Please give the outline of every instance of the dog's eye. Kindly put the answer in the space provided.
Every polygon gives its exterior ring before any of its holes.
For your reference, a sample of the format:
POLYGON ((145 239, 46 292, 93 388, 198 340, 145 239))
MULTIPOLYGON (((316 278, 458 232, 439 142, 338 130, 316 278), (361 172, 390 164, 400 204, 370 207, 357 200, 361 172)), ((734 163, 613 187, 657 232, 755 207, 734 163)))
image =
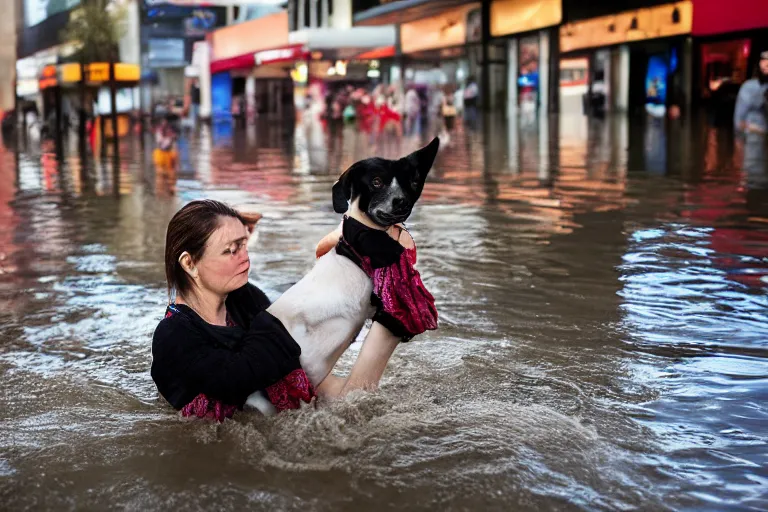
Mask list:
POLYGON ((381 188, 383 185, 383 181, 378 177, 374 177, 372 181, 372 185, 376 188, 381 188))

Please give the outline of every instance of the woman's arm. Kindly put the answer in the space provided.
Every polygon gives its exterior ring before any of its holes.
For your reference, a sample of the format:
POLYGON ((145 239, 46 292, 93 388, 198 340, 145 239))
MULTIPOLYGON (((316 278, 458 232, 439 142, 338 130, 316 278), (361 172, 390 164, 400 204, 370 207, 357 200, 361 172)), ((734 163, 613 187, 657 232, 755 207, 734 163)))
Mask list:
POLYGON ((323 380, 317 388, 318 395, 329 398, 339 398, 354 390, 360 389, 371 390, 376 389, 392 354, 400 342, 400 338, 395 336, 387 329, 375 321, 364 341, 363 346, 349 375, 346 379, 331 374, 323 380))

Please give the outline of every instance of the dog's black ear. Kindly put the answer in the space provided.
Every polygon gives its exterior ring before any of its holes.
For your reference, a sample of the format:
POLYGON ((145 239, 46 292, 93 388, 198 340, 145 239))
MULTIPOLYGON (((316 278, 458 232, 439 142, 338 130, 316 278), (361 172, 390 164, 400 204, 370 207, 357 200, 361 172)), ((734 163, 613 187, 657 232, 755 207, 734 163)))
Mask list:
POLYGON ((348 209, 348 204, 351 199, 352 189, 352 182, 351 175, 356 171, 354 170, 358 167, 359 161, 343 172, 336 183, 332 186, 332 198, 334 211, 337 213, 345 213, 348 209))
POLYGON ((346 185, 347 179, 347 170, 339 178, 339 180, 332 186, 332 199, 334 211, 341 214, 346 212, 348 208, 348 203, 351 192, 350 187, 346 185))
POLYGON ((418 170, 420 176, 425 177, 431 168, 438 152, 440 142, 438 137, 435 137, 428 145, 412 153, 405 158, 411 161, 411 162, 418 170))

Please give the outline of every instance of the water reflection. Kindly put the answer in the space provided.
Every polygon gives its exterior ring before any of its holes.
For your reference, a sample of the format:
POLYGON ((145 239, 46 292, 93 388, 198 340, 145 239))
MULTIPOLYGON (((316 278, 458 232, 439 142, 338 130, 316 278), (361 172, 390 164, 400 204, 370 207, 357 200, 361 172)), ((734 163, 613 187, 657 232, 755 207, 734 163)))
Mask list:
MULTIPOLYGON (((378 146, 352 125, 332 133, 316 122, 257 124, 240 127, 221 122, 182 136, 177 169, 153 165, 151 138, 122 140, 118 154, 79 160, 72 141, 59 156, 51 146, 27 144, 18 156, 0 147, 0 366, 4 373, 0 414, 0 493, 12 509, 43 503, 57 508, 66 502, 85 509, 119 505, 158 508, 183 500, 226 509, 253 507, 253 495, 272 508, 385 508, 383 504, 429 509, 447 503, 458 508, 765 508, 765 489, 768 286, 765 147, 699 123, 544 116, 512 121, 493 116, 479 119, 474 130, 457 125, 441 150, 410 226, 419 247, 420 268, 441 312, 441 329, 398 349, 380 393, 364 394, 320 411, 295 411, 267 421, 250 413, 220 427, 200 422, 181 422, 158 398, 148 374, 150 336, 166 301, 162 263, 166 223, 184 201, 212 196, 265 214, 251 245, 252 278, 273 298, 301 277, 312 264, 314 243, 337 223, 328 191, 340 172, 356 160, 377 154, 395 158, 419 146, 426 138, 384 139, 378 146)), ((341 360, 341 368, 351 367, 358 344, 341 360)))

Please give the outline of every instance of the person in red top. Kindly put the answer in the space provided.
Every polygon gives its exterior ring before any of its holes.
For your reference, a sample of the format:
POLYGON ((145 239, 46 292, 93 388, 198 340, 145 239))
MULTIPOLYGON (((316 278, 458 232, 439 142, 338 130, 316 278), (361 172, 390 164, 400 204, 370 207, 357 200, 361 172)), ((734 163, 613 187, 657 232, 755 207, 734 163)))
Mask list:
POLYGON ((151 375, 161 396, 184 416, 206 417, 222 421, 241 409, 249 395, 259 390, 264 391, 277 410, 296 408, 303 402, 309 402, 317 394, 331 398, 341 396, 354 389, 375 388, 400 338, 378 323, 374 323, 349 377, 345 379, 331 375, 313 389, 300 364, 300 348, 279 320, 268 312, 269 300, 263 292, 247 281, 250 265, 246 244, 250 234, 246 218, 231 207, 212 199, 190 202, 175 214, 168 226, 165 251, 165 270, 170 299, 168 307, 153 336, 151 375))

